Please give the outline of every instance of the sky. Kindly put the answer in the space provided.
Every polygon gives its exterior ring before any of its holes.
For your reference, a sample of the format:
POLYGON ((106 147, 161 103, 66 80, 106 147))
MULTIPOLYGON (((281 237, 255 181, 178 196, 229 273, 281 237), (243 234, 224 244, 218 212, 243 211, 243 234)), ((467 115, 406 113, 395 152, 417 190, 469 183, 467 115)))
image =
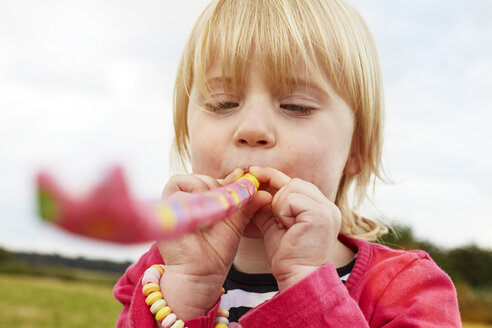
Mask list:
MULTIPOLYGON (((117 260, 136 260, 150 245, 121 246, 70 235, 42 223, 36 213, 34 176, 39 169, 47 169, 54 173, 74 192, 85 190, 97 181, 110 165, 119 164, 124 167, 132 194, 143 200, 158 199, 164 185, 170 176, 169 154, 172 137, 172 100, 173 84, 180 56, 191 28, 208 1, 200 0, 165 1, 94 0, 82 1, 0 1, 0 248, 117 260)), ((372 207, 367 205, 365 213, 411 226, 417 236, 443 247, 457 247, 472 243, 492 249, 492 98, 492 2, 485 0, 418 0, 409 2, 398 0, 351 0, 372 29, 380 53, 385 81, 386 111, 384 162, 391 184, 377 183, 372 207)))

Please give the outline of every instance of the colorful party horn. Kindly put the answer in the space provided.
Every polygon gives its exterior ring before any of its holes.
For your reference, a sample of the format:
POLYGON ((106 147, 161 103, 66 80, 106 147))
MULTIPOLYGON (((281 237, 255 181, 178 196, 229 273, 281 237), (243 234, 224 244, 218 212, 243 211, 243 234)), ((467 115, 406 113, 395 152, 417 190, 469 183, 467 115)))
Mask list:
POLYGON ((127 244, 169 239, 191 232, 214 223, 227 217, 253 198, 259 186, 258 179, 249 173, 232 183, 219 188, 203 192, 187 193, 178 193, 170 197, 158 201, 148 202, 139 201, 133 198, 128 191, 121 168, 117 167, 111 170, 110 174, 85 197, 76 198, 68 195, 65 191, 61 189, 50 174, 45 172, 39 173, 37 178, 38 188, 38 207, 40 215, 44 220, 75 234, 107 241, 127 244))

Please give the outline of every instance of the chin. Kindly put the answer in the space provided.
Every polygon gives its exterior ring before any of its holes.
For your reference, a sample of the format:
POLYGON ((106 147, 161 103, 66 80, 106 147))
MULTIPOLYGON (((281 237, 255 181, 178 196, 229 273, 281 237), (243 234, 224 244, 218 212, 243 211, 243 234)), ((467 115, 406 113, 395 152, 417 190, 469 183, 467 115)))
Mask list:
POLYGON ((263 237, 262 233, 261 232, 256 225, 252 222, 250 222, 245 228, 244 232, 243 232, 242 236, 247 238, 262 239, 263 237))

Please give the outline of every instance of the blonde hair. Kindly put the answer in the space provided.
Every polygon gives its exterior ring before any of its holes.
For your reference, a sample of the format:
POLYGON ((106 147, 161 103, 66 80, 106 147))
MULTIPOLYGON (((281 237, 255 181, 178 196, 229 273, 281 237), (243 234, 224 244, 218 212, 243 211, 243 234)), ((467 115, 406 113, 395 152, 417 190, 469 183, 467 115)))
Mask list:
POLYGON ((221 59, 223 81, 229 72, 234 90, 240 86, 245 76, 248 65, 252 62, 265 72, 266 83, 278 90, 288 90, 290 81, 295 78, 299 64, 303 64, 310 81, 328 94, 324 76, 328 76, 333 88, 354 110, 355 121, 352 142, 352 151, 361 169, 357 175, 342 175, 335 202, 340 209, 343 217, 341 232, 350 236, 372 240, 388 230, 384 225, 360 216, 356 211, 368 196, 368 186, 378 178, 383 179, 381 162, 383 117, 383 96, 381 71, 375 43, 364 21, 354 9, 342 0, 215 0, 203 12, 193 29, 184 51, 176 78, 174 96, 174 126, 175 132, 174 153, 179 159, 182 168, 186 167, 190 157, 188 145, 187 111, 191 87, 195 78, 203 94, 208 95, 207 72, 217 59, 221 59))

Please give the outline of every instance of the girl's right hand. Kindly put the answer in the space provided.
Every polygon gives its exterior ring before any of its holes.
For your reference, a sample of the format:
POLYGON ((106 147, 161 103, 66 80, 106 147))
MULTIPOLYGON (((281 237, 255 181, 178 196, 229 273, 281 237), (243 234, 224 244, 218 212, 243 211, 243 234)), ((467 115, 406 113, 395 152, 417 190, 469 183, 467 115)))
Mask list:
MULTIPOLYGON (((170 241, 166 241, 159 244, 159 249, 166 266, 165 272, 160 284, 166 301, 180 319, 185 320, 207 313, 214 305, 220 296, 221 288, 236 255, 240 238, 246 226, 257 211, 271 202, 272 196, 267 191, 258 191, 253 200, 248 203, 229 217, 210 226, 170 241)), ((203 175, 178 175, 171 178, 164 189, 163 196, 170 197, 179 197, 180 194, 185 193, 210 190, 231 183, 243 175, 242 169, 236 169, 224 179, 217 179, 203 175)))

